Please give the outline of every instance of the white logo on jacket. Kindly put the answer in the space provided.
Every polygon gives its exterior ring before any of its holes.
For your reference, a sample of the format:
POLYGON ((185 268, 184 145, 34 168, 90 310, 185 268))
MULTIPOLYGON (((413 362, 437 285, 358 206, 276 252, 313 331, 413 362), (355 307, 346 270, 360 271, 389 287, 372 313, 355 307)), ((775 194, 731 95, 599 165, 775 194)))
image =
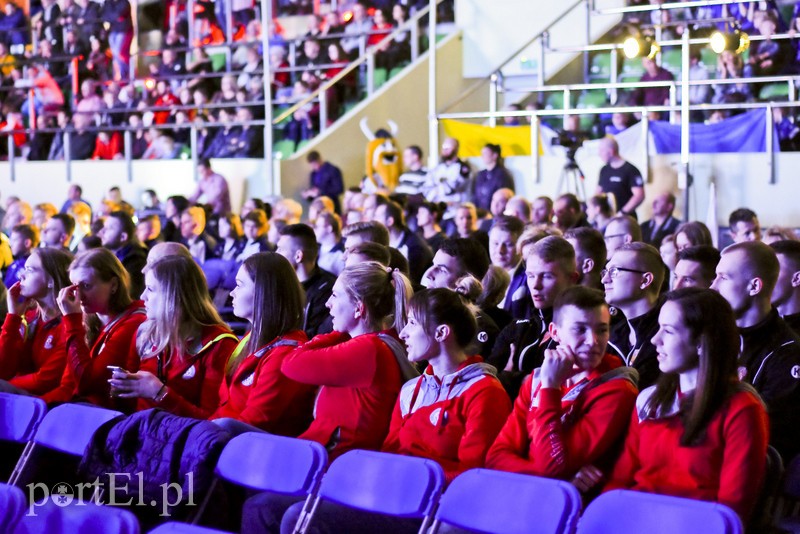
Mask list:
POLYGON ((435 426, 437 425, 441 414, 441 408, 437 408, 432 412, 431 413, 429 418, 432 425, 435 426))
POLYGON ((183 379, 187 379, 187 380, 195 377, 196 375, 196 370, 195 365, 192 365, 182 376, 183 379))

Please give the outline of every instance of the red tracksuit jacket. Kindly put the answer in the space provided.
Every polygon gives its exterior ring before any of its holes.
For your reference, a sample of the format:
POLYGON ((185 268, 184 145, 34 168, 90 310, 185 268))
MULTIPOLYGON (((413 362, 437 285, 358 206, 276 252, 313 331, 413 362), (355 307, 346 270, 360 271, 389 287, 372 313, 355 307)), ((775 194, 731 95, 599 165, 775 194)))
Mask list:
POLYGON ((203 327, 198 345, 199 351, 192 354, 173 354, 169 361, 164 362, 161 355, 152 356, 141 360, 140 369, 156 375, 168 388, 167 396, 159 403, 151 399, 139 398, 137 404, 138 411, 158 407, 180 416, 205 419, 219 407, 220 386, 224 377, 226 363, 240 341, 224 325, 211 325, 203 327))
POLYGON ((0 378, 9 381, 12 385, 25 390, 34 395, 42 395, 57 387, 63 374, 66 363, 66 341, 61 316, 44 324, 37 310, 26 315, 26 321, 22 316, 11 314, 6 316, 0 335, 0 378))
POLYGON ((677 401, 672 412, 658 418, 647 418, 644 408, 655 387, 645 389, 637 399, 624 449, 604 490, 623 488, 717 502, 727 505, 737 512, 746 525, 759 495, 764 477, 769 424, 764 405, 753 389, 743 389, 735 393, 711 420, 707 427, 705 440, 698 445, 687 447, 680 445, 680 439, 684 428, 677 410, 677 401))
POLYGON ((511 401, 495 375, 495 368, 483 363, 478 355, 464 362, 456 372, 440 378, 435 376, 430 365, 422 377, 408 381, 403 387, 396 403, 388 435, 383 446, 383 451, 433 459, 443 467, 448 483, 459 474, 467 469, 483 467, 487 451, 496 438, 511 410, 511 401))
MULTIPOLYGON (((393 352, 377 333, 362 334, 351 339, 347 333, 335 332, 318 335, 297 349, 285 359, 281 369, 286 376, 301 383, 321 386, 316 400, 314 421, 301 438, 319 442, 327 447, 330 461, 351 449, 380 450, 388 431, 393 407, 402 385, 401 371, 393 352)), ((392 330, 382 333, 396 336, 392 330)))
POLYGON ((611 463, 611 457, 620 450, 616 446, 622 440, 628 424, 629 414, 635 402, 637 390, 629 368, 622 367, 619 358, 606 354, 598 367, 583 380, 569 388, 541 388, 538 377, 539 369, 525 379, 510 416, 487 456, 487 468, 554 478, 568 479, 587 464, 595 464, 601 468, 611 463))
MULTIPOLYGON (((274 434, 295 437, 307 429, 311 421, 316 387, 301 384, 283 375, 280 370, 282 362, 298 345, 303 343, 308 339, 303 331, 297 330, 275 339, 254 353, 243 359, 231 377, 227 377, 221 384, 219 395, 220 400, 218 408, 208 419, 229 417, 239 420, 274 434)), ((241 343, 246 343, 249 337, 245 337, 241 343)))
POLYGON ((42 397, 46 402, 68 402, 74 400, 84 400, 103 407, 128 411, 135 405, 124 399, 111 398, 109 380, 111 376, 108 365, 122 367, 131 372, 138 370, 139 360, 135 344, 136 333, 140 324, 145 320, 144 308, 141 301, 134 301, 129 307, 106 325, 90 349, 86 344, 82 313, 67 314, 63 320, 67 351, 67 364, 59 386, 42 397))

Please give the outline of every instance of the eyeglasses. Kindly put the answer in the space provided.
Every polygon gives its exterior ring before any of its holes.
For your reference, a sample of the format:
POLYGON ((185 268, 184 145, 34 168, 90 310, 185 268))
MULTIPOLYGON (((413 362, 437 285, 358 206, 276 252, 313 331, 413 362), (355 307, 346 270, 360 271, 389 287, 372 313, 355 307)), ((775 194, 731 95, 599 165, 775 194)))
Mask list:
POLYGON ((629 272, 641 274, 645 274, 649 271, 644 271, 633 269, 615 266, 610 268, 601 270, 601 279, 606 277, 608 275, 612 279, 617 278, 620 272, 629 272))

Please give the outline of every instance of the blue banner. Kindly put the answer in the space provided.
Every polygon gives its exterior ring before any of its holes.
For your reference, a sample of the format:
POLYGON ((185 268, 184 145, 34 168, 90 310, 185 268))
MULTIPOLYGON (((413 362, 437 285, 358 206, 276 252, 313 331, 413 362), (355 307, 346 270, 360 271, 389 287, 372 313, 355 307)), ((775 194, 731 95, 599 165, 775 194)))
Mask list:
MULTIPOLYGON (((690 123, 690 153, 759 152, 766 152, 766 110, 753 110, 721 121, 714 124, 690 123)), ((649 124, 654 145, 657 153, 680 153, 681 148, 681 127, 664 121, 654 121, 649 124)), ((779 149, 778 130, 774 129, 773 146, 776 153, 779 149)))

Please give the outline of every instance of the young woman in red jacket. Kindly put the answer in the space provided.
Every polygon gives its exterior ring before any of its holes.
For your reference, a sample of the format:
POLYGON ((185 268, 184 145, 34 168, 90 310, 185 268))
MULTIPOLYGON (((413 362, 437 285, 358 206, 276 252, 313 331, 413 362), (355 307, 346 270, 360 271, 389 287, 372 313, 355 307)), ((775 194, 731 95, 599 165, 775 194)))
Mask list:
POLYGON ((624 449, 604 490, 624 488, 718 502, 733 508, 746 525, 763 483, 768 436, 768 418, 763 404, 753 388, 739 381, 737 376, 738 332, 731 307, 725 299, 713 290, 686 288, 668 293, 659 316, 659 329, 653 340, 658 353, 659 367, 663 374, 656 385, 642 391, 637 400, 624 449))
POLYGON ((109 381, 111 373, 107 367, 115 366, 136 372, 139 360, 135 345, 135 338, 138 327, 146 319, 141 301, 133 301, 129 294, 130 278, 124 267, 112 252, 102 247, 79 254, 71 264, 69 273, 72 284, 60 291, 57 301, 64 316, 64 332, 67 350, 67 363, 59 386, 42 397, 47 402, 85 401, 105 407, 130 411, 135 407, 131 402, 111 397, 109 381))
MULTIPOLYGON (((456 292, 449 289, 428 289, 414 295, 409 302, 408 320, 400 335, 408 350, 408 359, 413 362, 429 362, 424 374, 407 382, 402 388, 395 406, 389 433, 382 448, 386 452, 428 458, 436 461, 444 468, 447 483, 469 468, 483 467, 486 454, 511 410, 511 401, 496 376, 495 368, 482 362, 480 356, 469 356, 464 350, 472 342, 477 330, 475 315, 456 292)), ((314 530, 347 532, 353 534, 379 532, 386 534, 417 533, 421 520, 395 518, 357 511, 323 501, 315 515, 314 530)), ((289 508, 282 521, 282 532, 290 531, 302 510, 303 502, 289 508)))
POLYGON ((250 333, 241 341, 228 363, 219 394, 219 405, 210 418, 227 430, 237 433, 259 429, 271 433, 295 437, 307 429, 311 421, 316 387, 300 383, 281 374, 281 365, 289 353, 307 339, 301 328, 305 296, 294 270, 286 259, 276 253, 264 252, 249 257, 240 268, 236 276, 236 286, 232 293, 234 314, 252 323, 250 333))
POLYGON ((133 374, 121 369, 113 371, 111 380, 112 394, 124 398, 137 398, 139 410, 158 407, 178 415, 206 419, 218 406, 220 389, 226 364, 238 343, 238 339, 223 322, 212 303, 202 270, 192 259, 180 256, 169 256, 145 267, 145 289, 142 295, 148 319, 140 326, 136 341, 138 353, 141 357, 140 370, 133 374))
POLYGON ((301 438, 319 442, 328 448, 330 461, 351 449, 379 450, 387 434, 395 400, 405 379, 403 369, 413 371, 395 334, 405 326, 407 300, 412 291, 409 280, 397 270, 391 270, 374 261, 345 268, 334 285, 331 296, 326 304, 332 317, 334 332, 317 336, 291 353, 284 361, 281 370, 287 377, 302 383, 321 387, 315 406, 315 419, 301 438))
POLYGON ((58 249, 50 248, 38 248, 33 250, 26 262, 19 281, 9 288, 7 294, 8 311, 0 335, 0 391, 37 395, 43 395, 58 386, 66 364, 66 341, 62 324, 62 315, 55 299, 62 288, 69 285, 68 269, 73 255, 58 249))
POLYGON ((514 410, 487 456, 487 467, 505 471, 570 480, 586 465, 593 464, 609 471, 618 455, 638 391, 636 385, 637 373, 619 358, 606 353, 609 338, 610 312, 602 292, 581 286, 575 286, 564 291, 555 301, 550 333, 558 347, 546 350, 542 366, 525 379, 514 405, 514 410))

